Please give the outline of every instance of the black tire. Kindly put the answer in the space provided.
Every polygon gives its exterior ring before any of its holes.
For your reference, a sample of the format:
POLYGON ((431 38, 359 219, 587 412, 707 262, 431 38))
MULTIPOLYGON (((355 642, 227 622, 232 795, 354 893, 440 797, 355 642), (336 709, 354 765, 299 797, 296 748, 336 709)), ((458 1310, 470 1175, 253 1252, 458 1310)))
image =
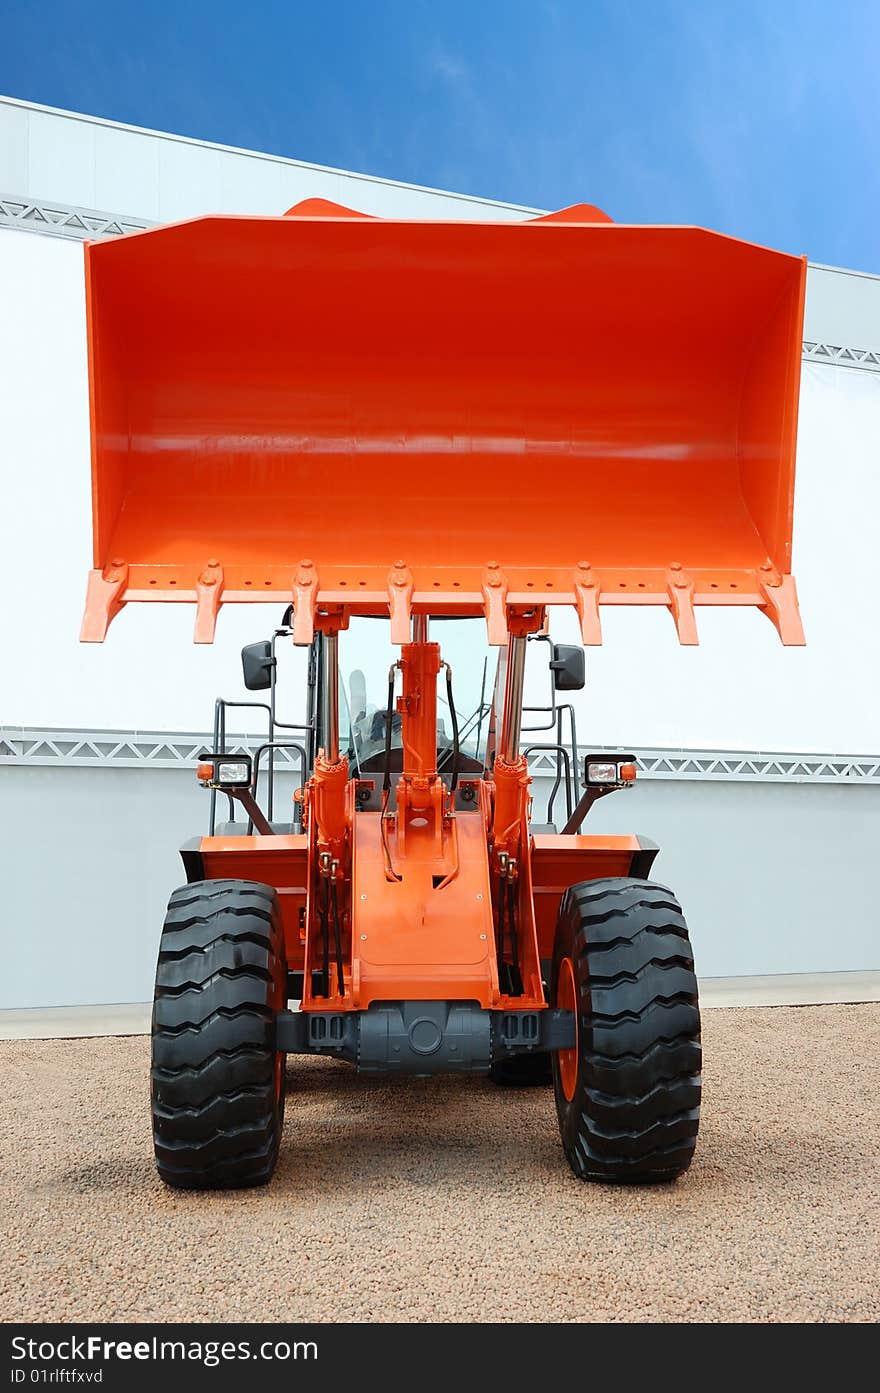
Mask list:
POLYGON ((277 895, 270 886, 242 880, 213 880, 184 885, 171 896, 160 945, 153 1012, 151 1088, 153 1130, 156 1161, 161 1179, 174 1188, 219 1189, 266 1184, 276 1164, 283 1121, 284 1097, 284 1057, 275 1049, 275 1013, 286 1005, 286 966, 277 895))
POLYGON ((514 1088, 549 1086, 552 1082, 552 1061, 548 1051, 535 1054, 520 1054, 497 1060, 490 1065, 489 1079, 498 1086, 514 1088))
POLYGON ((578 883, 564 894, 558 917, 552 975, 552 1003, 577 1009, 578 1039, 576 1051, 553 1056, 554 1089, 564 1152, 575 1175, 584 1180, 628 1182, 671 1180, 686 1170, 693 1158, 699 1122, 701 1051, 697 984, 686 924, 675 896, 665 887, 638 879, 611 878, 578 883))

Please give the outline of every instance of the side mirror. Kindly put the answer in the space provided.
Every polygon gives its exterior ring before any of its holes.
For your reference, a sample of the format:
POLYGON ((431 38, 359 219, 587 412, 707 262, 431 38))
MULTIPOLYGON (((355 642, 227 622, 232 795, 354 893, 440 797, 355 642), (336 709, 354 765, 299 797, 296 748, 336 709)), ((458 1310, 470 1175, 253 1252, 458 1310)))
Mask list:
POLYGON ((272 656, 271 643, 267 639, 244 647, 241 652, 244 684, 249 691, 258 691, 270 688, 272 670, 275 665, 275 660, 272 656))
POLYGON ((553 649, 553 657, 549 665, 553 676, 554 690, 559 691, 571 691, 582 690, 585 685, 585 655, 582 647, 554 644, 553 649))

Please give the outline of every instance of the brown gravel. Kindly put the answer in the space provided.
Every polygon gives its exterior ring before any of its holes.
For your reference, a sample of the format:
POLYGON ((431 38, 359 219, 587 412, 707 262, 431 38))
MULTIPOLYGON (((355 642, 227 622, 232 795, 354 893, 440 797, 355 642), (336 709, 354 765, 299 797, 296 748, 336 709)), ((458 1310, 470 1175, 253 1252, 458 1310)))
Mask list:
POLYGON ((880 1005, 793 1009, 720 1010, 705 1013, 705 1112, 697 1159, 688 1175, 670 1188, 629 1189, 581 1184, 569 1174, 560 1151, 550 1090, 501 1091, 482 1081, 367 1083, 344 1066, 322 1061, 289 1063, 285 1142, 276 1176, 268 1190, 193 1196, 164 1189, 153 1169, 146 1101, 147 1042, 144 1038, 2 1043, 4 1107, 0 1124, 0 1311, 6 1320, 632 1320, 865 1321, 880 1317, 880 1005))

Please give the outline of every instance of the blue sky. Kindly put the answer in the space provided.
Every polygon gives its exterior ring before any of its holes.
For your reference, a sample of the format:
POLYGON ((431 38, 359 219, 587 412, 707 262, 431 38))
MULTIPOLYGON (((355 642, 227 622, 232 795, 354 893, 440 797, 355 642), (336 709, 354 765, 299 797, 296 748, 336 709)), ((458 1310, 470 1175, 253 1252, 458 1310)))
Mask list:
POLYGON ((699 223, 826 262, 880 272, 880 0, 531 0, 432 0, 270 0, 127 4, 50 0, 0 0, 0 92, 125 122, 549 209, 584 200, 600 204, 618 221, 699 223))

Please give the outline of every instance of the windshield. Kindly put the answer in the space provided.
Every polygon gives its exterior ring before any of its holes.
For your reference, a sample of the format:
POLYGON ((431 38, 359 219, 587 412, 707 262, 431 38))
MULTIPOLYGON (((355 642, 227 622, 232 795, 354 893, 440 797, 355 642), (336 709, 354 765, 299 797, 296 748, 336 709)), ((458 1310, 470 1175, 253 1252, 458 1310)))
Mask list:
MULTIPOLYGON (((390 644, 387 621, 353 616, 349 629, 339 635, 340 691, 340 740, 355 772, 373 773, 384 766, 385 735, 389 668, 399 657, 399 649, 390 644)), ((460 771, 481 772, 484 762, 497 657, 487 646, 485 621, 479 618, 443 619, 429 621, 429 641, 440 643, 441 657, 452 666, 454 703, 459 727, 460 771)), ((444 670, 440 671, 437 690, 437 744, 439 773, 451 769, 453 737, 444 670)), ((396 710, 392 716, 392 751, 401 751, 401 719, 396 710)), ((398 753, 391 766, 399 771, 402 757, 398 753)), ((401 690, 398 676, 396 694, 401 690)))

